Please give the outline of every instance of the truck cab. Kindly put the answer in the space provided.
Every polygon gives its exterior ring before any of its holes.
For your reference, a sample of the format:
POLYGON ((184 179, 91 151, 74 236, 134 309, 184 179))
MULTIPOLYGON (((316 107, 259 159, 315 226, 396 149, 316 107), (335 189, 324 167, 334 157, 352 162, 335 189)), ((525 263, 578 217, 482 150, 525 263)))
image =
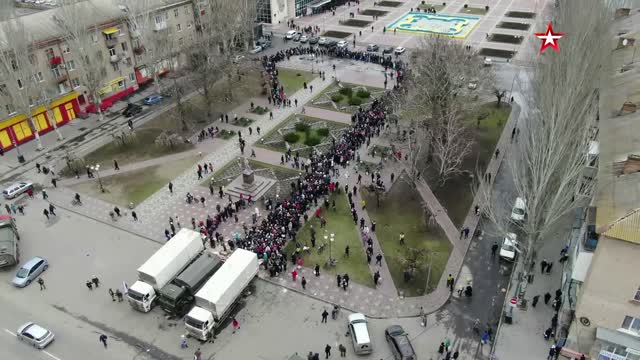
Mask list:
POLYGON ((185 327, 187 331, 191 336, 203 341, 208 340, 213 332, 214 326, 216 321, 214 318, 212 313, 200 307, 196 306, 189 312, 185 318, 185 327))
POLYGON ((183 314, 188 311, 194 300, 194 297, 185 289, 172 283, 170 283, 161 289, 159 298, 158 299, 158 303, 165 312, 172 315, 178 315, 183 314))
POLYGON ((127 297, 130 305, 135 309, 145 313, 150 311, 155 304, 157 296, 154 288, 150 285, 144 282, 140 281, 136 281, 132 286, 128 288, 127 293, 127 297))
POLYGON ((0 268, 16 265, 19 261, 19 251, 18 240, 20 239, 14 219, 8 215, 0 215, 0 268))

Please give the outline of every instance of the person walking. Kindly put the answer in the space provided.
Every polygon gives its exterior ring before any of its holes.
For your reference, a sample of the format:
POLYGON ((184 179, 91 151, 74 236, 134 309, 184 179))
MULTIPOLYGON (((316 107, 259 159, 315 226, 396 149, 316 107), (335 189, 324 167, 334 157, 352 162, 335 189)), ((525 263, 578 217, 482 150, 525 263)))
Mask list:
POLYGON ((534 307, 535 308, 539 300, 540 297, 541 296, 537 295, 533 297, 532 302, 532 307, 534 307))
POLYGON ((55 214, 55 209, 56 209, 54 205, 50 203, 49 206, 49 213, 54 216, 57 216, 56 212, 55 214))
POLYGON ((44 190, 43 188, 42 193, 43 200, 47 200, 48 199, 48 195, 45 188, 44 190))
POLYGON ((122 302, 123 300, 123 293, 118 289, 116 289, 115 294, 118 300, 118 302, 122 302))
POLYGON ((319 277, 320 275, 320 266, 317 264, 316 264, 314 269, 314 273, 316 277, 319 277))
POLYGON ((173 183, 171 182, 168 184, 168 188, 171 194, 173 193, 173 183))
POLYGON ((549 302, 551 298, 551 294, 548 292, 544 294, 544 301, 545 305, 548 305, 548 301, 549 302))
POLYGON ((53 178, 52 177, 51 182, 54 188, 57 188, 57 179, 53 178))
POLYGON ((326 309, 324 309, 321 315, 322 317, 321 323, 327 323, 327 319, 329 314, 326 309))
POLYGON ((307 282, 305 277, 303 276, 301 281, 302 289, 305 290, 306 290, 306 286, 307 282))
POLYGON ((325 359, 328 359, 331 355, 331 347, 328 343, 325 347, 325 357, 326 355, 325 359))
POLYGON ((348 258, 350 254, 350 249, 348 245, 345 248, 345 257, 347 257, 348 258))
POLYGON ((546 259, 543 259, 540 264, 541 269, 541 273, 542 275, 545 271, 546 267, 548 263, 546 259))
POLYGON ((495 240, 491 248, 492 257, 495 257, 497 251, 499 247, 496 241, 495 240))
POLYGON ((185 335, 181 335, 181 339, 180 346, 181 349, 185 349, 188 348, 188 343, 185 335))
POLYGON ((340 274, 337 274, 336 277, 337 282, 337 286, 340 287, 341 285, 342 278, 340 274))
POLYGON ((238 330, 240 329, 240 325, 237 319, 235 318, 234 317, 232 321, 233 329, 233 333, 234 333, 238 330))
POLYGON ((49 213, 48 209, 45 208, 43 211, 43 213, 47 220, 51 219, 49 217, 49 213))
POLYGON ((376 262, 375 264, 379 266, 382 266, 382 259, 383 257, 379 252, 376 256, 376 262))
POLYGON ((135 211, 133 211, 131 212, 132 218, 135 219, 133 220, 137 222, 138 221, 138 217, 135 211))
POLYGON ((87 280, 85 284, 90 291, 91 289, 92 291, 93 287, 91 280, 87 280))
POLYGON ((377 287, 380 277, 380 275, 379 271, 376 271, 374 274, 373 278, 374 280, 374 285, 376 285, 377 287))
POLYGON ((110 288, 109 287, 108 292, 111 297, 113 302, 117 301, 116 300, 114 291, 110 288))
POLYGON ((294 268, 291 274, 292 275, 292 279, 295 283, 296 282, 298 273, 296 269, 294 268))
POLYGON ((46 286, 44 280, 41 278, 39 278, 38 281, 37 281, 40 286, 40 287, 41 292, 42 290, 46 290, 46 286))
POLYGON ((339 344, 339 348, 338 346, 340 352, 340 356, 342 357, 346 357, 346 350, 347 350, 345 346, 343 344, 339 344))
POLYGON ((118 163, 116 159, 113 160, 114 166, 114 170, 119 171, 120 169, 118 163))
POLYGON ((106 350, 107 347, 107 335, 103 334, 101 334, 99 338, 99 340, 103 345, 106 350))
POLYGON ((94 274, 91 280, 92 282, 95 286, 97 289, 99 286, 99 284, 100 282, 97 276, 95 275, 94 274))

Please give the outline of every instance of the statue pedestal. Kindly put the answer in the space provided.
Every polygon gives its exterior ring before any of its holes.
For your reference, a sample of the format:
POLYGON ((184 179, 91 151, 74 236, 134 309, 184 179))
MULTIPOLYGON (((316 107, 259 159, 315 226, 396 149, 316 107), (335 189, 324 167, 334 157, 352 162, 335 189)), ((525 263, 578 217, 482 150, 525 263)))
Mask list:
POLYGON ((226 192, 233 197, 238 198, 242 195, 245 200, 250 196, 253 201, 256 201, 264 195, 276 182, 275 180, 257 175, 255 175, 252 170, 250 173, 243 172, 243 174, 235 179, 228 185, 227 184, 226 192))
POLYGON ((255 179, 254 173, 253 170, 244 170, 242 174, 242 178, 243 184, 247 185, 251 185, 254 183, 255 179))

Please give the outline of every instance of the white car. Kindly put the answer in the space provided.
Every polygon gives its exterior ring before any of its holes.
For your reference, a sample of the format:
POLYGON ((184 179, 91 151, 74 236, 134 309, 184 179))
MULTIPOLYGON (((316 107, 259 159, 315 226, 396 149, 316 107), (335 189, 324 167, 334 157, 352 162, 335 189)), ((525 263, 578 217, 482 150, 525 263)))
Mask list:
POLYGON ((525 219, 526 213, 526 202, 527 201, 522 198, 518 197, 517 198, 514 205, 512 209, 511 218, 513 220, 517 222, 522 221, 525 219))
POLYGON ((286 39, 293 39, 293 38, 298 32, 294 30, 291 30, 287 32, 285 36, 286 39))
POLYGON ((396 49, 395 47, 394 53, 397 55, 399 55, 405 52, 407 50, 403 47, 397 47, 396 49))
POLYGON ((299 40, 300 43, 306 43, 308 41, 308 37, 306 35, 302 35, 299 40))
POLYGON ((346 48, 348 45, 347 41, 342 40, 337 43, 337 47, 342 48, 346 48))
POLYGON ((491 58, 485 57, 484 62, 484 66, 491 66, 492 64, 492 60, 491 58))
POLYGON ((318 45, 326 45, 328 43, 328 39, 325 37, 320 37, 320 39, 318 41, 318 45))
POLYGON ((260 45, 256 46, 248 52, 251 54, 256 54, 262 52, 263 50, 262 46, 258 46, 260 45))
POLYGON ((500 258, 509 261, 514 261, 516 257, 518 251, 517 246, 518 246, 516 234, 512 233, 507 233, 502 243, 499 254, 500 258))
POLYGON ((17 331, 16 335, 19 340, 28 342, 31 345, 39 349, 44 349, 48 345, 54 340, 54 334, 50 331, 32 322, 28 322, 20 327, 17 331))

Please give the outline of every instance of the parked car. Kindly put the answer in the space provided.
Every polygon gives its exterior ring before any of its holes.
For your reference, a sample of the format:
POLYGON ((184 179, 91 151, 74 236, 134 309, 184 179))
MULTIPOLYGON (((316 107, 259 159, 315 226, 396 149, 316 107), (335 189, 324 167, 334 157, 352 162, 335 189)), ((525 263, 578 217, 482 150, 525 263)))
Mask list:
POLYGON ((163 100, 163 97, 159 95, 151 95, 147 97, 145 97, 143 103, 146 105, 153 105, 159 103, 163 100))
POLYGON ((337 46, 338 42, 335 40, 328 40, 326 44, 326 46, 330 48, 333 47, 337 46))
POLYGON ((308 42, 308 37, 306 35, 302 35, 299 40, 301 42, 299 43, 304 43, 308 42))
POLYGON ((499 254, 500 258, 509 261, 514 261, 516 257, 517 253, 517 237, 515 233, 507 233, 502 243, 499 254))
POLYGON ((292 40, 296 42, 300 41, 302 35, 299 33, 298 33, 294 35, 292 39, 292 40))
POLYGON ((511 218, 512 220, 517 221, 522 221, 525 219, 526 213, 526 202, 523 198, 517 197, 514 205, 512 209, 511 218))
POLYGON ((16 335, 19 340, 27 342, 33 346, 39 349, 43 349, 48 345, 54 340, 54 334, 50 331, 32 322, 29 322, 19 327, 16 335))
POLYGON ((338 42, 337 43, 337 47, 342 48, 346 48, 348 46, 348 42, 343 40, 338 42))
POLYGON ((407 334, 401 326, 397 325, 393 325, 386 328, 385 333, 385 337, 391 348, 394 359, 399 360, 416 360, 417 357, 409 339, 407 334))
POLYGON ((322 46, 326 45, 329 41, 330 40, 325 37, 320 37, 318 41, 318 44, 322 46))
POLYGON ((271 41, 263 38, 261 39, 259 39, 256 44, 257 45, 261 46, 263 50, 264 50, 271 47, 272 45, 271 41))
POLYGON ((379 46, 376 44, 371 44, 367 45, 367 51, 370 52, 377 52, 379 50, 379 46))
POLYGON ((367 322, 365 315, 360 313, 355 313, 348 316, 348 332, 352 339, 354 348, 354 352, 358 355, 369 354, 374 351, 371 342, 370 336, 368 331, 367 322))
POLYGON ((12 199, 28 190, 33 188, 33 183, 24 181, 16 183, 15 183, 9 186, 5 189, 3 191, 3 196, 7 199, 12 199))
POLYGON ((492 59, 487 57, 485 57, 484 62, 484 66, 492 66, 492 59))
POLYGON ((396 49, 395 47, 394 53, 397 55, 403 54, 406 50, 404 47, 397 47, 396 49))
POLYGON ((48 269, 48 261, 41 257, 34 257, 25 263, 17 272, 12 282, 14 286, 19 287, 23 287, 27 286, 40 275, 40 274, 48 269))
POLYGON ((309 44, 314 45, 314 44, 318 44, 319 42, 319 38, 317 37, 312 37, 310 38, 309 39, 309 44))
POLYGON ((262 46, 258 45, 256 46, 248 52, 251 54, 257 54, 263 51, 263 50, 262 46))
POLYGON ((142 108, 140 105, 129 103, 125 109, 122 114, 127 117, 132 117, 136 115, 141 112, 142 112, 142 108))
POLYGON ((394 48, 392 47, 388 47, 383 50, 383 54, 390 54, 394 52, 394 48))
POLYGON ((285 36, 286 39, 292 39, 298 32, 294 30, 291 30, 287 32, 285 36))

